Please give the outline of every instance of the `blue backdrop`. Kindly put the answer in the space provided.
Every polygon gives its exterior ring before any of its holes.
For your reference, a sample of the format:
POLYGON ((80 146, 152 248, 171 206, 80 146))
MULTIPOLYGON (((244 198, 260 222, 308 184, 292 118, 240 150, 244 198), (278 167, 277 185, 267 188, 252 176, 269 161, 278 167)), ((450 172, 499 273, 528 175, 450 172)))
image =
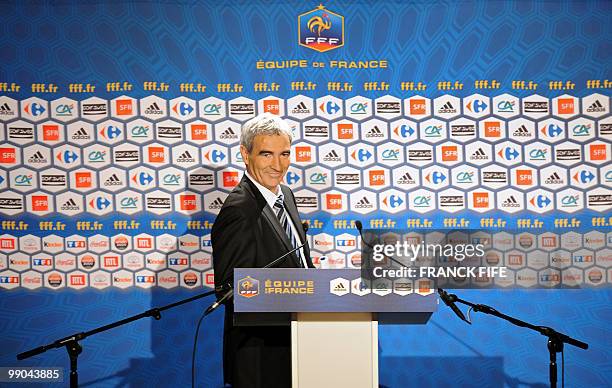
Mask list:
MULTIPOLYGON (((550 1, 416 2, 333 2, 323 5, 345 17, 345 47, 320 54, 297 44, 297 16, 316 7, 319 2, 108 2, 90 1, 47 3, 25 2, 3 2, 0 17, 0 82, 21 83, 22 92, 4 94, 19 100, 33 95, 27 86, 37 82, 54 83, 64 89, 41 96, 47 100, 68 96, 77 100, 91 96, 67 95, 68 83, 96 83, 95 96, 109 99, 125 94, 139 99, 152 93, 141 88, 143 81, 170 82, 170 91, 155 93, 168 100, 183 94, 196 100, 211 95, 226 99, 240 95, 255 99, 271 94, 285 99, 297 94, 288 87, 293 80, 311 81, 321 86, 317 91, 299 93, 316 98, 329 93, 322 87, 332 80, 360 84, 373 81, 390 83, 388 92, 358 90, 341 94, 341 99, 358 95, 375 98, 388 93, 403 98, 413 95, 399 89, 401 81, 422 81, 430 86, 422 95, 432 99, 446 93, 435 88, 438 81, 459 80, 466 83, 464 89, 451 92, 460 98, 477 92, 469 80, 498 79, 503 85, 490 96, 508 92, 521 98, 534 92, 511 89, 511 80, 535 80, 544 85, 550 80, 570 80, 578 86, 569 93, 578 98, 596 92, 609 96, 609 89, 587 90, 587 79, 612 79, 612 2, 606 1, 554 2, 550 1), (313 69, 256 70, 257 60, 306 59, 310 61, 386 59, 390 68, 377 70, 313 69), (203 94, 179 92, 179 82, 203 83, 211 92, 203 94), (242 83, 246 87, 240 94, 217 94, 216 83, 242 83), (257 93, 249 86, 256 82, 275 82, 283 86, 277 93, 257 93), (129 93, 107 92, 105 83, 125 81, 136 86, 129 93)), ((476 316, 471 327, 459 321, 444 307, 424 326, 383 326, 380 331, 380 383, 388 387, 419 386, 546 386, 548 379, 548 355, 545 338, 488 316, 476 316)), ((88 329, 195 294, 193 290, 92 289, 55 291, 43 288, 36 290, 0 290, 0 366, 68 366, 67 355, 60 349, 17 363, 16 353, 69 334, 88 329)), ((210 298, 164 313, 161 321, 146 320, 87 339, 79 362, 82 386, 188 386, 194 326, 210 298)), ((609 288, 575 290, 460 291, 461 297, 494 306, 503 312, 536 323, 554 327, 591 344, 589 351, 566 347, 566 386, 578 387, 607 386, 612 376, 610 358, 612 307, 609 288)), ((221 387, 221 311, 203 323, 197 364, 200 387, 221 387)), ((537 93, 550 99, 563 93, 542 88, 537 93)))

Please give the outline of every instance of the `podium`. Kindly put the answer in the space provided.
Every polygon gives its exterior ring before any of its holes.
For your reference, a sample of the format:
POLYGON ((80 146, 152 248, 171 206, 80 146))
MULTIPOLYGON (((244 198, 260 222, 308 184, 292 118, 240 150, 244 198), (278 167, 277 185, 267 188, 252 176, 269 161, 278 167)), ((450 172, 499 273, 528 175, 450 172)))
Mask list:
POLYGON ((343 388, 378 388, 378 324, 425 324, 437 308, 437 297, 427 281, 397 280, 393 282, 383 280, 371 282, 361 279, 361 271, 357 269, 333 269, 326 270, 281 268, 259 269, 236 268, 234 274, 234 320, 236 325, 291 325, 292 344, 292 388, 343 388))

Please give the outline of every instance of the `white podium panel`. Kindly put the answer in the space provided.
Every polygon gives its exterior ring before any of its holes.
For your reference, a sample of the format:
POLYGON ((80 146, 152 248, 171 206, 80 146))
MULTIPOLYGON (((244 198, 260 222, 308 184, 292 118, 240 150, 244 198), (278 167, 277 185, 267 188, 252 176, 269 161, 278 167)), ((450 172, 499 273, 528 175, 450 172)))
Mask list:
POLYGON ((364 312, 357 313, 297 313, 291 323, 292 333, 292 388, 378 388, 378 322, 373 319, 372 313, 364 312))

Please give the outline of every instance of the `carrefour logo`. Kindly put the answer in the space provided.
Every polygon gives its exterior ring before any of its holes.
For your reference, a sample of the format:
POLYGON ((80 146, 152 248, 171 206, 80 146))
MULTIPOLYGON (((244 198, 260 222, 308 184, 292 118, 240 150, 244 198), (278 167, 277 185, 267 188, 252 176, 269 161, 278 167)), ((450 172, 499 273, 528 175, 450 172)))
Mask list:
POLYGON ((321 4, 317 8, 298 16, 298 35, 299 44, 319 52, 325 52, 340 47, 344 45, 344 17, 328 10, 321 4))

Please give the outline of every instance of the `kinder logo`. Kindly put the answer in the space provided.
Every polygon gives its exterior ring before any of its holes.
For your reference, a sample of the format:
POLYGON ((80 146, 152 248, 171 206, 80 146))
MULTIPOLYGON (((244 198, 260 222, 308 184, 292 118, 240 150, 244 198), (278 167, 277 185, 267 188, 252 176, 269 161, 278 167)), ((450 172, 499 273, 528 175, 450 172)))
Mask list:
POLYGON ((223 174, 223 187, 228 187, 232 188, 236 186, 239 182, 239 176, 237 171, 224 171, 223 174))
POLYGON ((279 115, 280 113, 280 104, 278 99, 269 99, 263 101, 263 111, 271 113, 275 115, 279 115))
POLYGON ((341 210, 343 204, 342 200, 342 196, 339 194, 326 194, 326 205, 327 209, 332 210, 341 210))
POLYGON ((344 17, 328 10, 321 4, 317 8, 298 16, 298 36, 299 44, 319 52, 325 52, 340 47, 344 45, 344 17))
POLYGON ((184 195, 180 195, 180 206, 181 210, 195 210, 197 206, 196 200, 196 196, 192 194, 182 194, 184 195))

